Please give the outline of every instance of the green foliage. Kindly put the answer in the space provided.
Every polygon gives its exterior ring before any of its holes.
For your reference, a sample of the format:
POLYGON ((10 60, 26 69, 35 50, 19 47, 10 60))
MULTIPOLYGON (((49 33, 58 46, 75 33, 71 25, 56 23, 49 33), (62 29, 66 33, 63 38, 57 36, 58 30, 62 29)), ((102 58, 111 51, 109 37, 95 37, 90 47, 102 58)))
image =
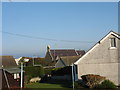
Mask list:
POLYGON ((56 71, 57 71, 61 69, 62 68, 54 68, 51 70, 56 71))
POLYGON ((83 82, 81 81, 83 80, 78 80, 77 82, 76 80, 74 84, 75 88, 83 88, 84 86, 83 82))
POLYGON ((43 77, 44 73, 44 70, 42 66, 33 66, 35 67, 31 66, 29 67, 24 67, 24 72, 25 70, 24 76, 25 84, 29 83, 29 80, 34 77, 43 77))
POLYGON ((25 85, 26 84, 28 84, 30 79, 33 78, 29 75, 25 75, 24 78, 25 85))
POLYGON ((52 71, 52 76, 57 75, 71 75, 72 71, 71 73, 72 69, 71 71, 71 66, 66 66, 68 67, 58 68, 54 68, 52 71))
POLYGON ((41 58, 39 57, 35 58, 27 57, 22 57, 22 58, 19 62, 19 66, 21 63, 21 61, 22 63, 24 59, 29 59, 29 61, 28 62, 24 62, 24 65, 27 66, 33 66, 33 63, 35 65, 39 65, 46 66, 47 65, 47 61, 46 63, 45 58, 41 58))
POLYGON ((46 66, 46 63, 45 58, 34 58, 34 63, 35 65, 39 65, 46 66))
POLYGON ((37 77, 38 76, 42 77, 44 74, 44 70, 42 66, 33 66, 35 67, 32 66, 30 67, 25 67, 24 69, 25 71, 25 75, 28 75, 32 77, 37 77))
POLYGON ((116 88, 116 86, 112 81, 108 80, 104 80, 101 84, 98 85, 94 88, 105 89, 112 89, 116 88))
POLYGON ((51 75, 52 69, 50 68, 46 69, 44 69, 45 74, 50 75, 51 75))

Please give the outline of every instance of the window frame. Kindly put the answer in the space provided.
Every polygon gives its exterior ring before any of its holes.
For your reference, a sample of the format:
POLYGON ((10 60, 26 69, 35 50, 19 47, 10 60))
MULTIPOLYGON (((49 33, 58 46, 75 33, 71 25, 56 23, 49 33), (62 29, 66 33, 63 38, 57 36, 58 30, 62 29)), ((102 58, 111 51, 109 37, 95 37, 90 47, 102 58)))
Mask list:
POLYGON ((117 45, 116 38, 110 38, 110 49, 116 49, 117 47, 117 45))

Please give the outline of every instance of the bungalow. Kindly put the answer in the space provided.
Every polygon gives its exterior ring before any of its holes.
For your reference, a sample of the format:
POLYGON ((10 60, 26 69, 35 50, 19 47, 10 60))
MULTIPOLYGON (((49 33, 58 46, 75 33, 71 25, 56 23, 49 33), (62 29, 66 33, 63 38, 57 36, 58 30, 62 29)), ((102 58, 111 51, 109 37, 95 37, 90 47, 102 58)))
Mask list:
POLYGON ((45 57, 45 61, 50 62, 55 62, 59 60, 61 58, 59 57, 68 56, 81 56, 85 54, 85 51, 83 50, 67 49, 50 49, 50 47, 48 44, 47 49, 46 56, 45 57))
POLYGON ((0 63, 2 64, 0 68, 0 70, 2 77, 2 89, 7 88, 5 89, 10 88, 20 88, 20 75, 19 77, 20 70, 17 66, 17 65, 14 58, 12 57, 14 56, 0 56, 0 63))
POLYGON ((81 79, 81 76, 87 74, 97 74, 103 76, 104 76, 108 79, 112 81, 117 85, 120 85, 120 77, 119 79, 120 75, 120 34, 116 33, 117 32, 110 31, 109 33, 98 42, 89 50, 87 50, 89 51, 85 53, 87 54, 85 54, 74 63, 75 64, 77 65, 78 77, 78 79, 81 79))

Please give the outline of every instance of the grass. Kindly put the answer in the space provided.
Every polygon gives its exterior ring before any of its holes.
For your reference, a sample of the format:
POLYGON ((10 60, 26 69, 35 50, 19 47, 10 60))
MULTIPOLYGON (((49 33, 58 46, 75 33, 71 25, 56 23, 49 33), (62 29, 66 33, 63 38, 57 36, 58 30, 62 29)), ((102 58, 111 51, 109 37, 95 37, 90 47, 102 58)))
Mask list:
POLYGON ((72 82, 70 81, 63 80, 65 81, 61 80, 56 80, 49 78, 46 79, 48 80, 44 80, 40 82, 32 83, 25 84, 25 88, 59 88, 68 89, 69 88, 70 89, 72 85, 72 82))
POLYGON ((64 87, 59 84, 53 84, 45 83, 41 83, 35 82, 37 83, 30 83, 25 85, 25 88, 66 88, 64 87))

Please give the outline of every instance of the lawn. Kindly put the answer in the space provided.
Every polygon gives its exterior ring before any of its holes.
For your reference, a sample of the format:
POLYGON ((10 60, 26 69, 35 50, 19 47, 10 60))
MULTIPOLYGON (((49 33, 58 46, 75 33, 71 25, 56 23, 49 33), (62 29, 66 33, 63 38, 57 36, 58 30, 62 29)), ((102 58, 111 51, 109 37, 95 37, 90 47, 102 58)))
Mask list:
POLYGON ((26 85, 25 84, 25 88, 66 88, 60 85, 62 84, 54 84, 44 83, 40 83, 36 82, 38 83, 30 83, 26 85))

